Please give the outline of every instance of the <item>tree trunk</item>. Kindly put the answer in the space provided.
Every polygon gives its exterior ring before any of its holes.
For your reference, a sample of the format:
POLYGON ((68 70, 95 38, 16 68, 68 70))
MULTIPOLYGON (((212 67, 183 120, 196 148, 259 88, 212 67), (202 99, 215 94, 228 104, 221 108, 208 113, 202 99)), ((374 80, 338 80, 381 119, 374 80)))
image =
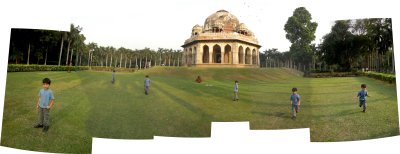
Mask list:
POLYGON ((59 56, 58 66, 60 66, 61 62, 61 60, 63 48, 64 37, 62 37, 60 49, 59 56))
POLYGON ((45 60, 44 65, 47 65, 47 61, 48 49, 46 49, 45 60))
POLYGON ((392 51, 392 73, 395 73, 395 62, 394 55, 394 51, 392 51))
POLYGON ((27 65, 29 65, 30 57, 30 42, 28 45, 28 54, 27 61, 27 65))
POLYGON ((140 56, 139 61, 139 69, 141 69, 141 66, 142 60, 140 56))
POLYGON ((93 52, 91 52, 90 57, 90 66, 92 66, 92 65, 93 61, 92 63, 93 57, 93 52))
POLYGON ((137 59, 138 59, 136 55, 135 58, 135 66, 136 70, 138 65, 137 64, 137 59))
POLYGON ((69 64, 72 66, 72 61, 74 50, 75 49, 71 49, 71 53, 70 60, 69 64))
POLYGON ((79 66, 82 66, 82 53, 80 53, 79 60, 79 66))
POLYGON ((77 49, 75 60, 75 66, 78 66, 79 55, 79 51, 77 49))
POLYGON ((171 55, 169 55, 168 58, 168 66, 171 66, 171 55))
POLYGON ((148 64, 147 59, 147 54, 145 57, 145 63, 144 67, 145 69, 148 67, 147 64, 148 66, 147 62, 148 64))
POLYGON ((108 54, 106 54, 106 61, 105 62, 107 68, 108 66, 108 54))
POLYGON ((121 69, 122 65, 122 52, 120 55, 120 62, 119 66, 121 69))
POLYGON ((129 62, 130 60, 129 67, 130 69, 131 67, 131 62, 132 64, 131 59, 130 57, 129 62))
POLYGON ((66 65, 68 65, 68 60, 70 59, 68 59, 69 57, 69 53, 71 41, 69 41, 67 48, 67 54, 66 65))
POLYGON ((178 54, 177 61, 177 65, 179 68, 180 64, 180 59, 178 54))
POLYGON ((111 54, 110 63, 110 68, 112 66, 112 62, 113 58, 112 59, 113 54, 111 54))
POLYGON ((162 64, 162 53, 160 53, 159 65, 161 66, 162 64))
POLYGON ((87 66, 91 67, 90 66, 90 57, 91 51, 89 49, 88 55, 88 59, 87 66))
POLYGON ((125 54, 125 63, 124 68, 126 68, 127 60, 127 56, 125 54))

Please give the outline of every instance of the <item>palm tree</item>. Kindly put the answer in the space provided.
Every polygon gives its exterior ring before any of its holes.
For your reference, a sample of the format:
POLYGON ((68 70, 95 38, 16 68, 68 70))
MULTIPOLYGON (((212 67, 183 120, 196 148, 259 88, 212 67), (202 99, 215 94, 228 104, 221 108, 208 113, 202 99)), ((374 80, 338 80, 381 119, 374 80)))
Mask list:
POLYGON ((60 33, 61 37, 61 41, 60 50, 59 57, 58 66, 60 66, 61 62, 63 48, 63 44, 65 39, 67 38, 67 34, 69 33, 62 31, 60 33))
MULTIPOLYGON (((75 66, 79 65, 78 64, 78 62, 79 54, 80 56, 85 45, 84 42, 86 39, 84 35, 82 34, 80 34, 78 38, 75 42, 74 45, 75 43, 76 53, 75 62, 75 66)), ((72 65, 72 54, 71 57, 71 62, 70 62, 72 65)))
POLYGON ((92 42, 91 42, 87 45, 88 47, 88 57, 87 61, 88 59, 87 66, 91 66, 91 59, 92 55, 91 57, 93 51, 97 48, 98 48, 97 44, 92 42))
POLYGON ((68 65, 68 61, 71 65, 73 52, 72 50, 71 55, 71 59, 69 59, 69 52, 71 45, 74 46, 74 41, 78 40, 80 36, 79 35, 80 31, 81 33, 82 28, 78 26, 76 28, 73 23, 72 25, 71 23, 70 28, 70 32, 68 34, 68 39, 67 56, 66 65, 68 65))

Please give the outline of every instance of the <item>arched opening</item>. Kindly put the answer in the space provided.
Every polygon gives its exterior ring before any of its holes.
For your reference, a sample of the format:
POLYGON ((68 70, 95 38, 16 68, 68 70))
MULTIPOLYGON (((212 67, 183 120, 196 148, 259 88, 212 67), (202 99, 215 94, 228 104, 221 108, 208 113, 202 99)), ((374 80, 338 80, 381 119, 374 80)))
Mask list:
POLYGON ((239 60, 239 64, 244 64, 244 54, 243 51, 244 53, 243 48, 241 45, 239 48, 238 56, 239 60))
POLYGON ((253 49, 252 54, 252 64, 257 64, 257 56, 256 51, 257 50, 253 49))
POLYGON ((245 64, 250 64, 250 57, 251 59, 250 53, 250 49, 247 47, 245 51, 245 64))
POLYGON ((206 45, 204 45, 203 48, 203 59, 202 57, 203 63, 209 63, 209 47, 206 45))
POLYGON ((218 45, 214 45, 213 50, 213 62, 216 63, 221 63, 221 47, 218 45))
POLYGON ((232 55, 232 49, 230 45, 226 45, 225 47, 224 54, 224 63, 228 63, 228 64, 232 63, 232 57, 231 59, 232 55))

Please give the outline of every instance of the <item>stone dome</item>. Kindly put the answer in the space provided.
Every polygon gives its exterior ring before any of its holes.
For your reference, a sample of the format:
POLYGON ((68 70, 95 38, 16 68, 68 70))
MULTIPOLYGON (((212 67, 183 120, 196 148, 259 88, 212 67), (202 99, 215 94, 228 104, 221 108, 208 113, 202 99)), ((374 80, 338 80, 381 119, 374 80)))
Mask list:
POLYGON ((196 24, 192 29, 193 30, 202 30, 202 27, 200 25, 196 24))
POLYGON ((248 27, 243 23, 239 23, 241 24, 237 27, 237 31, 248 31, 248 27))
POLYGON ((192 28, 192 36, 199 35, 202 31, 202 27, 197 24, 192 28))
POLYGON ((239 19, 238 21, 237 17, 225 10, 220 10, 215 13, 211 14, 205 21, 203 30, 205 31, 203 32, 212 32, 214 27, 214 30, 218 30, 226 32, 233 32, 239 24, 239 19))

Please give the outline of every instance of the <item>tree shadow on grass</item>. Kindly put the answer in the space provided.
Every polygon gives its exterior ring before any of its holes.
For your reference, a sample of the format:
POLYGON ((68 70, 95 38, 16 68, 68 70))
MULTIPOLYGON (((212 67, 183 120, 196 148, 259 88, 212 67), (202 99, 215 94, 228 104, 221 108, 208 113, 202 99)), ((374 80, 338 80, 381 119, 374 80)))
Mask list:
POLYGON ((352 109, 350 110, 343 110, 340 112, 336 112, 332 114, 327 114, 315 115, 317 118, 327 118, 331 117, 334 118, 347 116, 357 114, 362 114, 362 111, 357 109, 352 109))
POLYGON ((166 90, 162 89, 164 88, 159 88, 158 90, 166 95, 170 98, 174 100, 174 102, 179 104, 190 111, 196 114, 200 115, 206 119, 210 119, 211 120, 215 118, 211 115, 204 112, 199 108, 194 106, 189 103, 187 103, 187 101, 177 97, 177 96, 172 94, 166 90))
POLYGON ((280 112, 254 112, 254 111, 250 113, 255 114, 263 116, 275 117, 280 118, 290 118, 290 115, 286 114, 288 113, 280 112))

